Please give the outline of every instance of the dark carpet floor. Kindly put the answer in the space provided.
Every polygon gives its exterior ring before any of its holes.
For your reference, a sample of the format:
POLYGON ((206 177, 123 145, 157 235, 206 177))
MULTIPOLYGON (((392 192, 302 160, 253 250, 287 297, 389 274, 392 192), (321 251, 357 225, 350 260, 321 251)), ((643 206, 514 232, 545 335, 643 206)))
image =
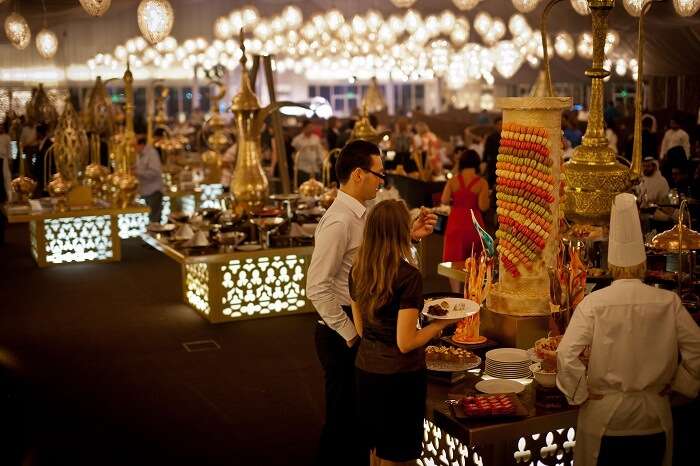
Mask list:
POLYGON ((123 262, 97 265, 76 265, 39 269, 29 255, 27 225, 8 226, 6 244, 0 247, 0 460, 0 465, 308 465, 313 461, 323 417, 322 376, 313 345, 314 314, 216 325, 208 323, 180 301, 180 266, 136 239, 123 242, 123 262), (221 347, 217 350, 187 352, 182 343, 212 339, 221 347))

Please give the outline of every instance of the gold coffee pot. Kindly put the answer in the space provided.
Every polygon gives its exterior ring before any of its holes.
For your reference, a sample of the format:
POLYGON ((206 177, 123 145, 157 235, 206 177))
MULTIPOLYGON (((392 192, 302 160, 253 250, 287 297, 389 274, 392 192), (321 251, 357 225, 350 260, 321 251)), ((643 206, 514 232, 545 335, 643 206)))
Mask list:
POLYGON ((603 225, 608 223, 613 199, 618 194, 629 190, 641 175, 641 159, 639 153, 635 154, 631 168, 618 162, 614 151, 608 147, 603 118, 604 80, 611 73, 603 68, 605 42, 607 31, 608 16, 615 3, 615 0, 588 0, 591 12, 593 33, 593 65, 584 73, 592 79, 588 125, 581 145, 575 148, 572 159, 564 165, 565 191, 565 216, 574 222, 603 225))
POLYGON ((67 196, 71 189, 73 184, 63 178, 60 172, 53 174, 53 178, 46 186, 48 192, 51 197, 56 200, 55 209, 60 212, 63 212, 67 210, 67 196))
POLYGON ((275 102, 261 109, 256 95, 252 90, 249 76, 245 65, 247 60, 243 40, 243 29, 240 33, 240 40, 242 55, 240 60, 241 66, 241 86, 239 92, 233 97, 231 109, 234 116, 238 139, 237 158, 230 187, 235 199, 237 212, 251 212, 263 206, 268 194, 268 181, 261 165, 261 134, 265 119, 272 113, 282 107, 289 106, 305 107, 291 102, 275 102))

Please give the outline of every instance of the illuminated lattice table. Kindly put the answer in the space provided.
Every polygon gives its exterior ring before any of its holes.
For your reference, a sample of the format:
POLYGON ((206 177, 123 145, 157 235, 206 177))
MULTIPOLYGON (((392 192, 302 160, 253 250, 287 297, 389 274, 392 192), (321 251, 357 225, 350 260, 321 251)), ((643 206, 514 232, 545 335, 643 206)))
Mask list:
POLYGON ((181 264, 183 300, 211 323, 216 323, 296 314, 315 311, 305 294, 306 274, 314 247, 275 248, 248 252, 233 252, 191 256, 146 233, 141 239, 181 264))
POLYGON ((57 212, 46 210, 40 212, 14 213, 5 207, 3 209, 9 223, 29 223, 30 252, 40 267, 70 263, 93 262, 112 262, 121 260, 121 240, 120 235, 127 226, 120 223, 119 215, 142 216, 148 213, 149 209, 140 205, 123 209, 109 208, 99 208, 77 209, 64 212, 57 212))
POLYGON ((478 370, 468 372, 465 382, 451 386, 429 382, 422 455, 417 464, 424 466, 504 466, 508 465, 569 466, 573 465, 573 453, 578 408, 567 406, 561 409, 542 409, 534 407, 534 388, 531 382, 519 397, 529 412, 529 417, 511 420, 500 418, 463 421, 455 418, 444 402, 452 393, 464 394, 471 390, 474 384, 479 381, 478 370))
MULTIPOLYGON (((193 214, 197 209, 204 208, 220 208, 220 200, 224 193, 223 185, 219 184, 204 184, 190 190, 180 191, 174 191, 166 190, 163 196, 161 216, 160 222, 163 224, 168 223, 168 216, 175 209, 187 214, 193 214)), ((146 233, 149 221, 149 217, 147 213, 125 213, 118 216, 119 235, 123 239, 138 237, 146 233)), ((145 204, 142 199, 138 201, 143 205, 145 204)))

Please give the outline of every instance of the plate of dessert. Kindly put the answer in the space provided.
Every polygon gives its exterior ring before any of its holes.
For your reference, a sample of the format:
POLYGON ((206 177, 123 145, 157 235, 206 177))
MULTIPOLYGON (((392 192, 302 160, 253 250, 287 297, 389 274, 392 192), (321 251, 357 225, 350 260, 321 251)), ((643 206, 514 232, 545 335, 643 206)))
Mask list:
POLYGON ((491 394, 489 395, 478 395, 461 397, 447 401, 454 416, 459 419, 490 417, 527 417, 528 411, 515 394, 491 394))
POLYGON ((459 298, 439 298, 425 301, 422 313, 426 316, 435 319, 461 319, 479 312, 480 306, 475 302, 467 299, 459 298))
POLYGON ((469 351, 461 348, 446 346, 428 346, 425 350, 425 359, 427 368, 432 371, 445 372, 459 372, 468 370, 479 366, 482 361, 480 357, 469 351))
POLYGON ((487 380, 483 380, 477 383, 474 388, 482 393, 493 394, 521 393, 525 389, 524 385, 516 381, 508 379, 489 379, 487 380))

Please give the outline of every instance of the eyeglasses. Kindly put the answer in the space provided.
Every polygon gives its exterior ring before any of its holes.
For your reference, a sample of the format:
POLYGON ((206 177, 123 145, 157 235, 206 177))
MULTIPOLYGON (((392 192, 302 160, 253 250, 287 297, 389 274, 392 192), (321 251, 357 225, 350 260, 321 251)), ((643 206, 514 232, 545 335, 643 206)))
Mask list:
POLYGON ((362 168, 363 171, 367 172, 372 174, 384 182, 386 181, 387 175, 383 173, 379 173, 369 169, 362 168))

